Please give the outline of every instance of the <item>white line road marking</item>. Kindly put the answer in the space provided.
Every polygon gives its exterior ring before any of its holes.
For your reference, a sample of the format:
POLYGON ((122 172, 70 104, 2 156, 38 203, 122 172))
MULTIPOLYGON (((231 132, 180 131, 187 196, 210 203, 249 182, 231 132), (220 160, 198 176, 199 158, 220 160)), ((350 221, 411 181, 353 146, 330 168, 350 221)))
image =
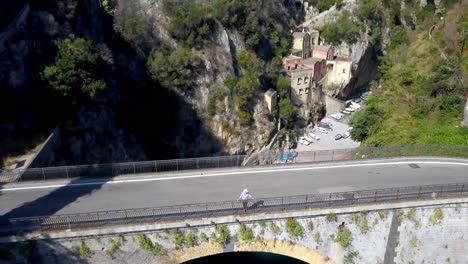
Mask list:
POLYGON ((133 183, 157 181, 174 180, 198 178, 202 178, 224 176, 245 174, 266 173, 274 173, 292 171, 301 171, 340 168, 364 167, 393 165, 412 164, 428 164, 451 165, 468 166, 468 163, 459 162, 415 161, 401 161, 399 162, 385 162, 379 163, 357 164, 334 165, 311 167, 289 168, 280 168, 248 171, 228 172, 199 175, 193 175, 177 176, 157 178, 130 179, 120 180, 101 181, 97 182, 69 183, 62 184, 46 185, 23 187, 19 187, 0 189, 0 192, 8 192, 28 190, 44 189, 66 187, 74 187, 109 184, 118 184, 133 183))

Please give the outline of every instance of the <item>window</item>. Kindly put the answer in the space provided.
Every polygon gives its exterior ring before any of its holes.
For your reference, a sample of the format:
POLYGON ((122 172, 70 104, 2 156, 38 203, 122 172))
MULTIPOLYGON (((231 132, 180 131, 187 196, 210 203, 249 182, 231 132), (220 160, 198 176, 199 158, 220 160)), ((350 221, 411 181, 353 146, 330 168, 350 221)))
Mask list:
POLYGON ((295 69, 297 69, 298 65, 299 64, 295 64, 295 69))
POLYGON ((288 70, 290 70, 291 66, 288 66, 288 70))
POLYGON ((303 93, 303 89, 299 89, 299 95, 302 95, 303 93))
POLYGON ((309 80, 309 77, 305 77, 304 80, 304 84, 307 84, 309 80))
POLYGON ((302 81, 302 78, 298 78, 297 83, 297 85, 301 85, 302 81))
POLYGON ((343 74, 346 73, 346 69, 343 69, 343 74))
POLYGON ((305 90, 305 94, 308 94, 310 90, 311 89, 307 88, 305 90))

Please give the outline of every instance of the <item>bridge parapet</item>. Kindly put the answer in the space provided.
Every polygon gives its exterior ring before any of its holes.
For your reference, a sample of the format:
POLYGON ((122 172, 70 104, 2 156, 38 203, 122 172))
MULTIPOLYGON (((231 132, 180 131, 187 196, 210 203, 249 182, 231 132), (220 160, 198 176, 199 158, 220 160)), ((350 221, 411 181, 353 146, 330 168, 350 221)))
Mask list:
MULTIPOLYGON (((236 155, 232 156, 209 157, 185 159, 163 160, 106 164, 96 164, 72 166, 37 168, 29 168, 25 170, 8 170, 0 171, 0 183, 20 182, 21 181, 61 179, 74 178, 105 178, 114 177, 122 175, 131 175, 178 171, 202 170, 222 168, 230 168, 243 167, 243 162, 247 155, 236 155)), ((250 161, 246 166, 271 165, 280 165, 294 163, 311 163, 343 161, 399 157, 427 156, 448 157, 457 157, 468 158, 468 146, 430 145, 412 145, 408 146, 397 146, 362 148, 341 149, 317 151, 312 151, 289 153, 285 153, 281 151, 272 151, 262 152, 260 157, 256 154, 250 157, 250 161)))

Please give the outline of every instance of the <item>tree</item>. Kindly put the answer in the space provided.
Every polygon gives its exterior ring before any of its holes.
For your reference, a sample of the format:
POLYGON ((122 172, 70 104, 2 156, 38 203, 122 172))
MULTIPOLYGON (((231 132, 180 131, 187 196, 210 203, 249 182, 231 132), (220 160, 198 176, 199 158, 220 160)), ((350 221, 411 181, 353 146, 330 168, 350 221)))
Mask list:
POLYGON ((362 141, 368 138, 372 134, 376 131, 379 126, 384 119, 385 115, 385 111, 382 109, 374 105, 370 105, 369 107, 355 114, 351 121, 351 124, 353 128, 351 132, 351 139, 358 141, 362 141))
POLYGON ((297 109, 293 106, 292 102, 288 99, 281 99, 279 103, 279 114, 281 119, 282 119, 288 124, 294 121, 298 113, 297 109))
POLYGON ((74 40, 70 39, 66 39, 56 43, 58 47, 58 53, 54 65, 48 66, 44 69, 43 76, 53 90, 68 98, 71 98, 74 102, 87 97, 93 99, 98 97, 106 91, 106 85, 103 81, 99 79, 98 69, 99 59, 98 55, 92 42, 83 38, 79 38, 74 40))
POLYGON ((190 48, 180 48, 176 50, 171 50, 167 48, 163 48, 155 50, 151 53, 147 63, 147 66, 152 78, 160 83, 167 88, 172 89, 179 93, 190 91, 194 86, 197 72, 201 65, 201 60, 191 52, 190 48))

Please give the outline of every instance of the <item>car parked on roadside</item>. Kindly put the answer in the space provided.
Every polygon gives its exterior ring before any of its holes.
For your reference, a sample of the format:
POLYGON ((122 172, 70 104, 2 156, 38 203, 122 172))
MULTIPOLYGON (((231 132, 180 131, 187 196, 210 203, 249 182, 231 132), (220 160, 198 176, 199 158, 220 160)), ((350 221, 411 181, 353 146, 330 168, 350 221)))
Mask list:
POLYGON ((348 132, 350 131, 346 132, 343 134, 343 138, 345 138, 345 139, 349 137, 350 137, 350 132, 348 132))
POLYGON ((335 136, 335 140, 339 140, 343 138, 343 135, 341 134, 336 134, 335 136))
POLYGON ((327 134, 328 132, 328 130, 322 127, 320 127, 316 130, 322 133, 327 134))
POLYGON ((299 139, 298 143, 303 145, 307 146, 311 144, 312 143, 304 139, 299 139))
POLYGON ((319 139, 320 141, 320 136, 317 135, 313 133, 309 133, 309 136, 314 139, 318 141, 319 139))

